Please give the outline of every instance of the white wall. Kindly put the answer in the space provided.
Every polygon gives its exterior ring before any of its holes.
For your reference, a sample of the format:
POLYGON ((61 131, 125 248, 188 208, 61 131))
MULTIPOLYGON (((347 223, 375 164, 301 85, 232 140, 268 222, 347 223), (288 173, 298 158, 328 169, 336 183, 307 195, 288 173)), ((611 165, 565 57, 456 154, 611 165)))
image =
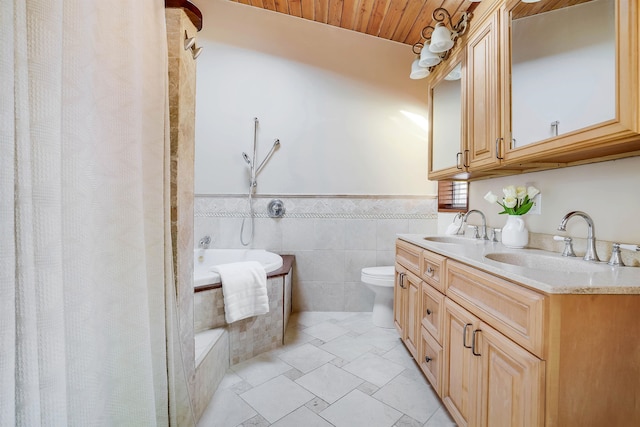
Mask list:
MULTIPOLYGON (((566 213, 575 210, 585 211, 593 218, 596 229, 596 238, 600 240, 640 244, 640 223, 639 219, 640 205, 640 156, 631 158, 593 164, 473 182, 470 187, 470 208, 480 209, 486 214, 488 224, 494 227, 502 227, 506 221, 505 215, 498 215, 500 208, 497 204, 491 205, 482 198, 490 190, 497 194, 502 194, 502 189, 505 185, 531 183, 540 189, 542 200, 541 205, 542 215, 526 214, 525 219, 530 231, 539 233, 554 234, 561 219, 566 213)), ((584 221, 578 217, 570 220, 567 229, 568 234, 574 237, 585 238, 587 229, 584 221)))
POLYGON ((259 117, 258 161, 263 159, 275 138, 280 138, 281 146, 259 176, 257 192, 272 194, 374 194, 431 195, 436 193, 435 184, 427 181, 426 82, 409 80, 408 75, 413 55, 409 46, 273 12, 221 0, 195 0, 204 17, 204 28, 198 35, 198 45, 204 47, 197 69, 195 191, 199 194, 242 194, 247 192, 248 169, 240 153, 252 155, 253 117, 259 117))
POLYGON ((615 118, 615 9, 613 0, 599 0, 517 20, 512 23, 512 118, 513 136, 517 141, 518 147, 554 136, 550 123, 559 121, 559 134, 565 133, 615 118))

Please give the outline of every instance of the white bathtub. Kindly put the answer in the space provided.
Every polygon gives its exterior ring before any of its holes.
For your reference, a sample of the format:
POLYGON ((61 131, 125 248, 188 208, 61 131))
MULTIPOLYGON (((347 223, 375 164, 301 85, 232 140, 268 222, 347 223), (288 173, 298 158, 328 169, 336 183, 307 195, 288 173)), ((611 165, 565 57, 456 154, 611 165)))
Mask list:
POLYGON ((220 282, 220 277, 218 273, 215 273, 209 270, 215 265, 237 262, 254 261, 260 262, 264 267, 268 274, 282 267, 283 261, 280 255, 259 249, 196 249, 194 252, 194 287, 218 283, 220 282))

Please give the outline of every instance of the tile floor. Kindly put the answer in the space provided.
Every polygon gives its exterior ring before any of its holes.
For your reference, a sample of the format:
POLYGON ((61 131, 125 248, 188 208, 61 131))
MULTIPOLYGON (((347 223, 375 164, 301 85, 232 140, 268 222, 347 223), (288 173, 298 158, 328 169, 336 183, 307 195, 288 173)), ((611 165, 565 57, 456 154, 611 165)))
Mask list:
POLYGON ((447 427, 456 425, 400 340, 395 330, 375 327, 371 322, 371 313, 302 312, 293 314, 286 333, 285 346, 231 367, 227 373, 199 422, 197 427, 360 427, 447 427))

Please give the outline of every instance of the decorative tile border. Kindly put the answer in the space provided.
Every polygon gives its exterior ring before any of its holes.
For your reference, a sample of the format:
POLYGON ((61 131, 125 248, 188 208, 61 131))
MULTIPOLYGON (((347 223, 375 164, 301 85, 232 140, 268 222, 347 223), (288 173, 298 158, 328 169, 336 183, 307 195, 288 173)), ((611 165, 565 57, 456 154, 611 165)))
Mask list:
MULTIPOLYGON (((349 219, 437 219, 437 198, 429 196, 416 197, 412 196, 254 196, 253 205, 256 218, 268 218, 267 205, 271 199, 278 198, 283 201, 286 211, 284 218, 326 218, 349 219)), ((248 196, 195 196, 194 217, 219 217, 238 218, 249 217, 248 196)))

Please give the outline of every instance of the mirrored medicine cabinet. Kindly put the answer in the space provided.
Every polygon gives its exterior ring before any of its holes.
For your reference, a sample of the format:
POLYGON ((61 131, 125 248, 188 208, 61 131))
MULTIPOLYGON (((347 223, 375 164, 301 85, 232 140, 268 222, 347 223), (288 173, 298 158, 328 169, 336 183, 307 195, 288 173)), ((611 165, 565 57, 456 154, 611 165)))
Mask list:
POLYGON ((496 2, 482 2, 474 12, 469 34, 462 41, 458 54, 438 66, 428 79, 430 117, 431 121, 429 179, 471 179, 548 169, 640 154, 640 76, 639 41, 640 3, 636 0, 561 0, 550 2, 524 3, 519 0, 504 0, 496 2), (443 77, 460 64, 461 77, 456 86, 443 77))

